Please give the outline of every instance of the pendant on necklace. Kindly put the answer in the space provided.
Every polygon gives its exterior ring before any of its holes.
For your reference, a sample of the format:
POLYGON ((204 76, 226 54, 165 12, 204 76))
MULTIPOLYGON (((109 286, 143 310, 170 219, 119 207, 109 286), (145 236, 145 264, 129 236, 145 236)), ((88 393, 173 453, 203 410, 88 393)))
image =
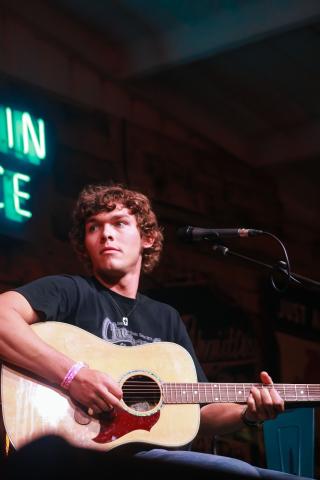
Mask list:
POLYGON ((123 324, 126 326, 128 326, 128 317, 123 317, 122 320, 123 324))

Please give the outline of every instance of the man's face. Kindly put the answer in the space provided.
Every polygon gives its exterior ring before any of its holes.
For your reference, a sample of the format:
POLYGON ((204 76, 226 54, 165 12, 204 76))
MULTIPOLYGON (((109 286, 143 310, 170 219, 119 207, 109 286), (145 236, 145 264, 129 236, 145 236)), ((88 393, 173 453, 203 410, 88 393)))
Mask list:
POLYGON ((85 226, 85 239, 84 244, 88 255, 92 263, 93 273, 106 277, 115 278, 128 274, 140 275, 143 248, 152 246, 152 240, 148 239, 143 239, 137 226, 136 218, 122 205, 118 205, 113 211, 97 213, 88 219, 85 226))

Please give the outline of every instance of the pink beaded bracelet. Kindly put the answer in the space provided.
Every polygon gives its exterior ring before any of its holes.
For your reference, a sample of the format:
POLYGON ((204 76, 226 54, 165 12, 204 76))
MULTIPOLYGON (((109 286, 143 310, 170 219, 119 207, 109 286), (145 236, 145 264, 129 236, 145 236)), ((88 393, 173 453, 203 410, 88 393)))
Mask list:
POLYGON ((71 366, 60 385, 61 387, 66 389, 68 390, 71 383, 74 378, 77 374, 81 368, 89 366, 82 362, 78 362, 71 366))

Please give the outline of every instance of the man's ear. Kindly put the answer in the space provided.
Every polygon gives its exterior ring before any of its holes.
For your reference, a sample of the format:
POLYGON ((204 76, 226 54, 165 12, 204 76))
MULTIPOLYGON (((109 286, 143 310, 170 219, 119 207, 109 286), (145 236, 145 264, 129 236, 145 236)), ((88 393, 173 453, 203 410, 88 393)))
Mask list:
POLYGON ((152 235, 148 236, 144 236, 142 239, 142 244, 143 248, 148 248, 152 247, 155 240, 154 236, 152 235))

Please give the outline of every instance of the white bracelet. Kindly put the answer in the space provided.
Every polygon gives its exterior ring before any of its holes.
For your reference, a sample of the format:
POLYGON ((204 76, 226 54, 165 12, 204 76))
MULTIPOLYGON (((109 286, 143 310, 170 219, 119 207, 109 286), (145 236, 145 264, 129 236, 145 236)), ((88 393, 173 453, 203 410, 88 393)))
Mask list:
POLYGON ((71 366, 71 367, 66 374, 60 385, 63 388, 67 390, 68 390, 72 381, 77 374, 81 368, 89 366, 83 362, 76 362, 75 364, 71 366))

